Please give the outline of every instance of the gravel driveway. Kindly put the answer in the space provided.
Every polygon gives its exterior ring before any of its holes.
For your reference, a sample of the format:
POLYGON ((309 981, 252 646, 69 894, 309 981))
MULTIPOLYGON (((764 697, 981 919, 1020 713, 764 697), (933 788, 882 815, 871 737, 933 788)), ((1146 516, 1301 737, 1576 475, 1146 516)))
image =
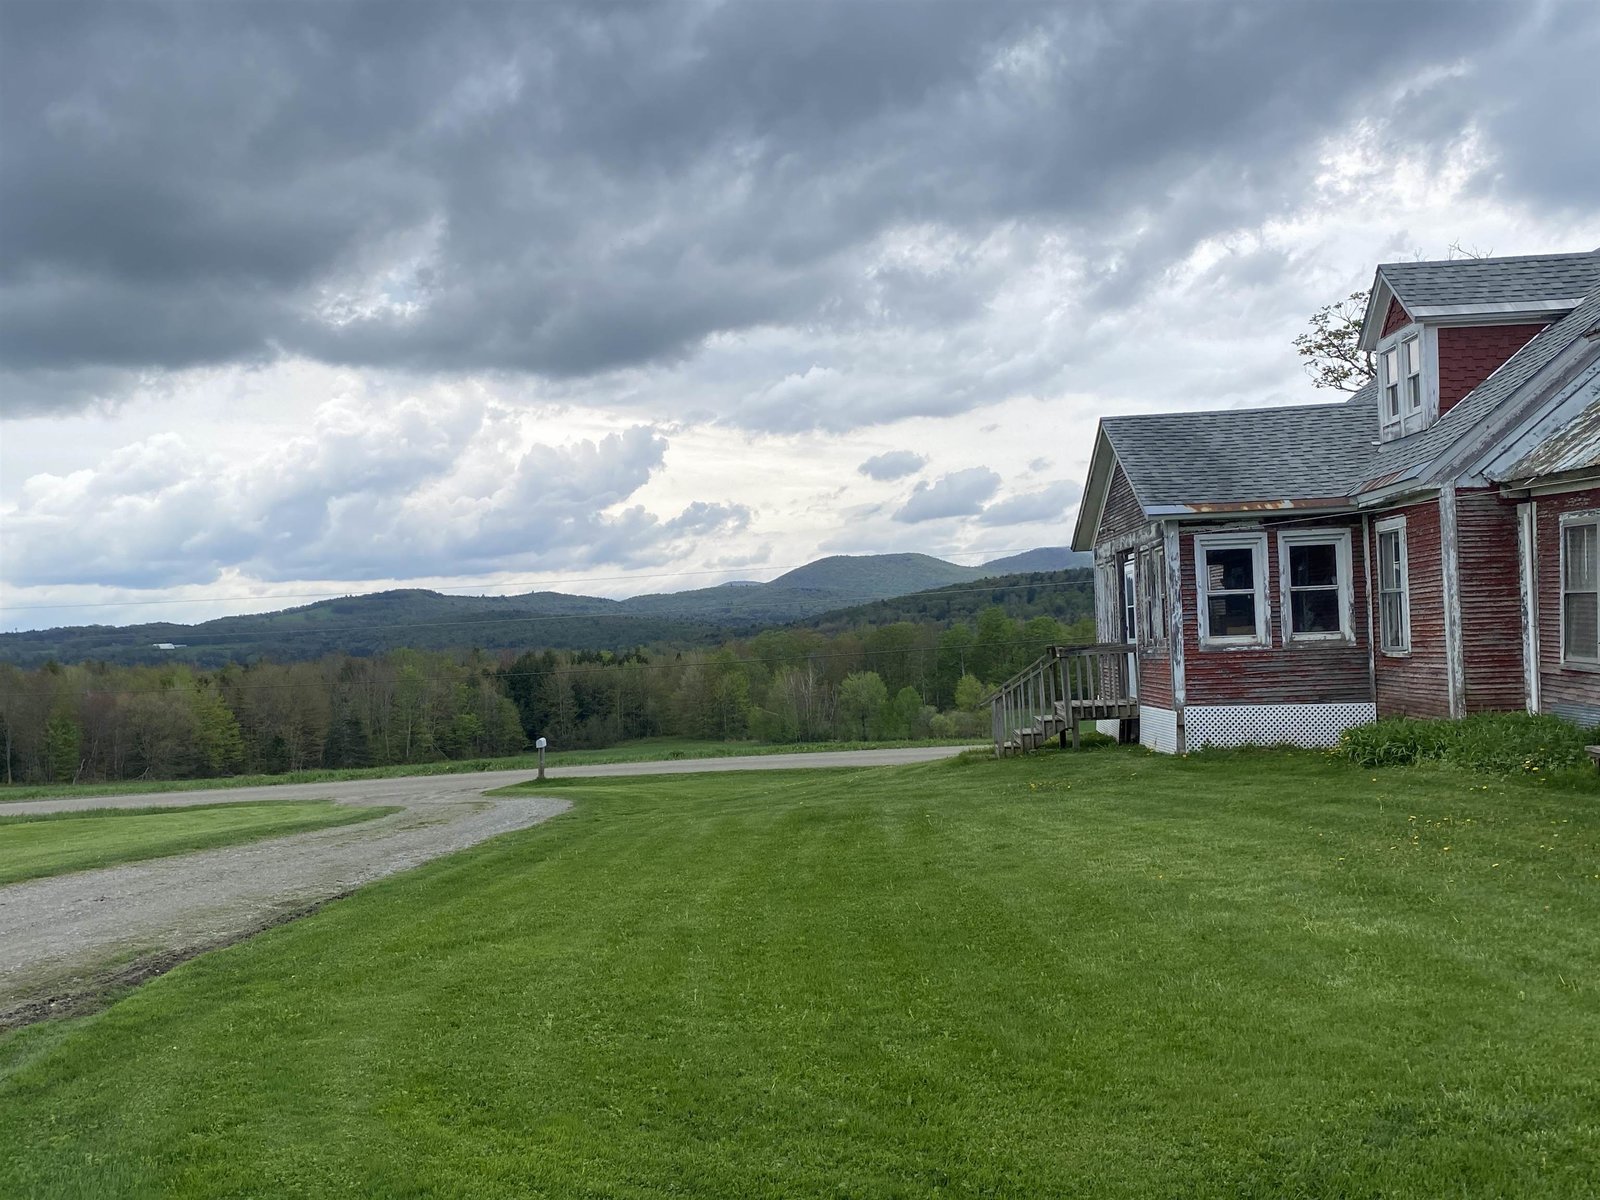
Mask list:
MULTIPOLYGON (((372 821, 120 866, 78 872, 0 887, 0 1029, 82 1006, 108 985, 148 977, 194 955, 294 917, 376 879, 550 818, 570 807, 565 800, 537 797, 489 798, 483 792, 530 779, 526 770, 42 801, 0 805, 5 814, 317 798, 364 806, 400 806, 402 811, 372 821)), ((901 764, 928 761, 960 752, 958 746, 782 755, 551 768, 548 777, 613 776, 901 764)))

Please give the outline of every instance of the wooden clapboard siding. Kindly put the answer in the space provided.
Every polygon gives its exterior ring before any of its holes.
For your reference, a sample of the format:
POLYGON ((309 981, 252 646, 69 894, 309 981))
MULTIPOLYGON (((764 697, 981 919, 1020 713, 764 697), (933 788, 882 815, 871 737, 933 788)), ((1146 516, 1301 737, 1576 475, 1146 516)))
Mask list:
POLYGON ((1119 463, 1114 468, 1095 540, 1098 545, 1110 539, 1133 532, 1146 523, 1145 514, 1124 471, 1119 463))
MULTIPOLYGON (((1374 521, 1402 514, 1405 518, 1410 611, 1411 650, 1406 656, 1377 652, 1375 663, 1376 699, 1379 716, 1396 715, 1440 717, 1449 715, 1439 506, 1435 499, 1372 515, 1374 521)), ((1373 630, 1382 630, 1375 589, 1371 598, 1373 630)), ((1378 537, 1374 528, 1371 562, 1374 576, 1378 568, 1378 537)))
POLYGON ((1520 583, 1514 564, 1517 560, 1516 505, 1490 490, 1457 493, 1457 555, 1459 570, 1462 643, 1466 712, 1520 710, 1526 703, 1523 666, 1520 583))
POLYGON ((1539 635, 1539 665, 1540 709, 1589 725, 1600 724, 1600 671, 1562 665, 1560 610, 1560 518, 1566 514, 1600 512, 1600 489, 1586 489, 1535 499, 1535 561, 1537 620, 1539 635))
POLYGON ((1169 709, 1173 706, 1172 670, 1170 658, 1165 654, 1156 655, 1142 650, 1139 657, 1138 698, 1142 704, 1169 709))

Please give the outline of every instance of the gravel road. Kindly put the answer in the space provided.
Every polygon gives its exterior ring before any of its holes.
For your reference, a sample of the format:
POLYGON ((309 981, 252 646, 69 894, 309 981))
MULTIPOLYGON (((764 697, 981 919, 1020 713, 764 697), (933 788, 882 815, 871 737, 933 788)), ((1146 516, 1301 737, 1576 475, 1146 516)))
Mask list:
MULTIPOLYGON (((0 805, 5 814, 316 798, 363 806, 400 806, 402 811, 363 823, 0 887, 0 1029, 83 1006, 109 984, 149 977, 193 955, 298 915, 375 879, 550 818, 569 807, 565 800, 538 797, 490 798, 483 792, 530 779, 526 770, 153 794, 88 797, 0 805)), ((548 778, 593 777, 906 764, 959 754, 960 747, 919 748, 757 756, 550 768, 548 778)))

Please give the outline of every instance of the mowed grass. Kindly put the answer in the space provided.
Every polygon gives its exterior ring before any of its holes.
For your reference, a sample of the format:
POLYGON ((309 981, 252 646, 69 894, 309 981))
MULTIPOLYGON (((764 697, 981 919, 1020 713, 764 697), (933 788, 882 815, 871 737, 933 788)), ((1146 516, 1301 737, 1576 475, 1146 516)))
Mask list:
POLYGON ((368 820, 397 810, 393 808, 340 806, 326 801, 254 802, 185 807, 96 810, 38 815, 0 816, 0 884, 218 847, 368 820))
MULTIPOLYGON (((23 784, 0 786, 0 804, 30 800, 173 792, 407 777, 419 777, 510 770, 535 770, 540 762, 536 751, 505 757, 451 760, 363 768, 315 769, 270 775, 260 774, 177 780, 132 780, 78 784, 23 784)), ((547 752, 546 767, 560 767, 684 759, 758 756, 935 746, 972 746, 984 739, 881 741, 839 741, 808 743, 769 743, 660 737, 641 739, 598 750, 563 750, 547 752)))
POLYGON ((0 1194, 52 1196, 1186 1196, 1591 1196, 1600 1171, 1600 821, 1590 796, 1436 770, 1362 771, 1313 754, 1204 755, 1180 761, 1114 748, 1004 762, 964 760, 909 768, 580 781, 544 786, 576 802, 568 815, 373 886, 308 918, 183 966, 93 1018, 29 1027, 0 1042, 0 1194))

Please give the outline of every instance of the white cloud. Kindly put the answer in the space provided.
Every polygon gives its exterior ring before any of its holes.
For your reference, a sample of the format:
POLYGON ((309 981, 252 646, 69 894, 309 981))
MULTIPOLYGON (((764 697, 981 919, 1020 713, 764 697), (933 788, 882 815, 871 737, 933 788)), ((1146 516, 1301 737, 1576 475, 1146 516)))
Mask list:
POLYGON ((893 516, 896 521, 912 524, 944 518, 968 516, 978 513, 986 500, 994 494, 1001 482, 999 474, 985 467, 975 467, 947 474, 932 484, 918 483, 905 503, 893 516))
POLYGON ((1070 480, 1062 480, 1036 491, 1017 494, 988 505, 977 517, 981 525, 1006 526, 1061 520, 1067 510, 1081 495, 1081 484, 1070 480))
POLYGON ((232 570, 258 580, 395 578, 502 570, 561 570, 600 564, 637 566, 663 562, 704 538, 748 526, 751 511, 739 502, 696 500, 665 520, 631 500, 664 465, 668 442, 646 425, 558 446, 527 440, 517 415, 468 391, 449 401, 407 401, 382 407, 343 396, 321 405, 304 434, 267 446, 243 462, 214 458, 177 433, 154 436, 109 454, 100 464, 64 475, 38 474, 27 479, 9 513, 5 581, 13 587, 82 583, 147 587, 209 582, 232 570))
POLYGON ((928 462, 927 456, 908 450, 885 452, 867 459, 857 467, 858 473, 879 481, 894 481, 916 473, 928 462))

